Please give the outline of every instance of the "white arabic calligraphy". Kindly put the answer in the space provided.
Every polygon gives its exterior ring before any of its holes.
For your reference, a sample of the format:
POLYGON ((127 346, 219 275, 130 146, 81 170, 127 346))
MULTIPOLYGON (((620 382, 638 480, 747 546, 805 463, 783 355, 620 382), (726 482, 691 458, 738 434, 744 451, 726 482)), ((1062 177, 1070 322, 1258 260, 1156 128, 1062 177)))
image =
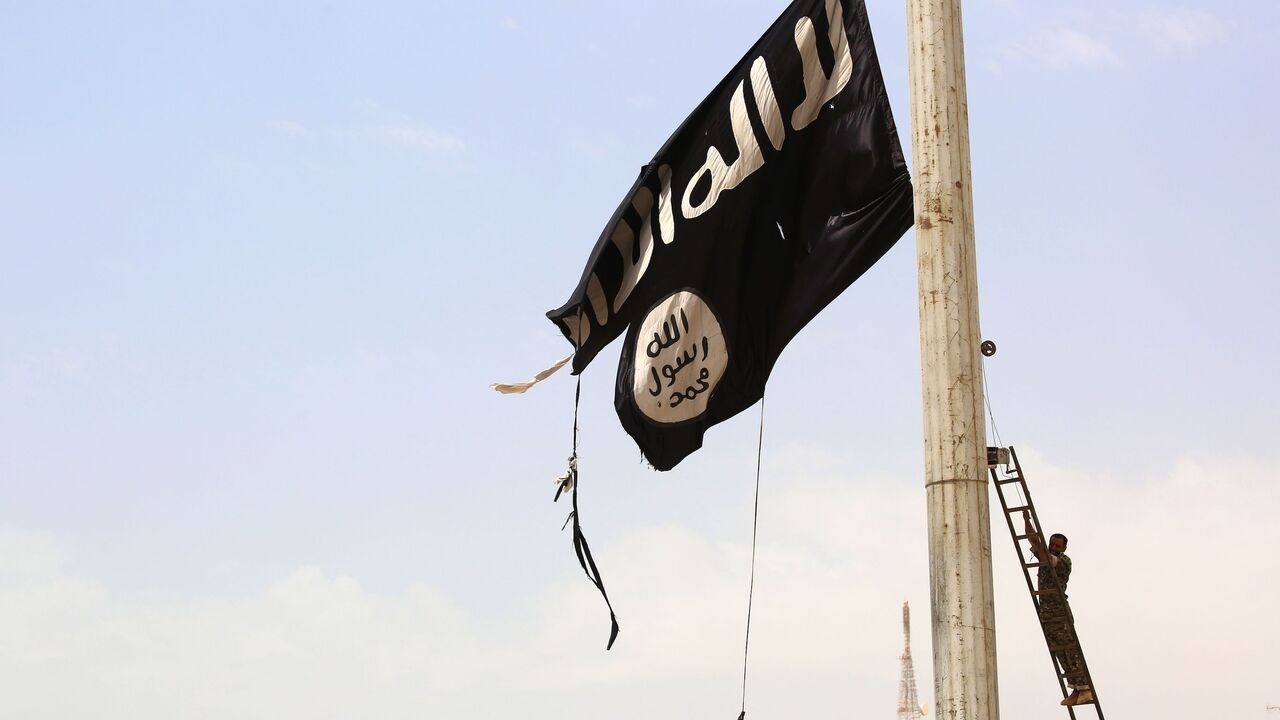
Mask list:
MULTIPOLYGON (((732 163, 727 163, 720 148, 708 144, 703 164, 687 178, 673 180, 672 166, 663 163, 656 168, 656 181, 638 187, 629 201, 630 209, 641 219, 638 228, 624 215, 618 219, 609 236, 623 264, 622 276, 610 299, 599 274, 593 271, 589 276, 585 296, 576 313, 559 319, 577 343, 585 343, 593 324, 603 327, 619 312, 655 261, 655 238, 660 238, 663 246, 674 243, 676 230, 674 205, 684 220, 694 219, 713 209, 721 195, 734 189, 765 165, 761 134, 776 151, 782 149, 789 130, 769 71, 770 59, 776 68, 781 62, 778 49, 770 58, 759 56, 753 60, 745 77, 739 80, 728 102, 728 125, 732 134, 732 163), (744 86, 750 81, 758 123, 752 121, 744 86)), ((793 47, 784 46, 787 53, 799 52, 804 98, 790 111, 790 132, 795 133, 807 128, 852 79, 853 63, 846 30, 844 9, 840 0, 825 0, 824 7, 827 28, 826 41, 832 60, 830 72, 823 68, 816 23, 809 16, 798 18, 793 30, 793 47)))

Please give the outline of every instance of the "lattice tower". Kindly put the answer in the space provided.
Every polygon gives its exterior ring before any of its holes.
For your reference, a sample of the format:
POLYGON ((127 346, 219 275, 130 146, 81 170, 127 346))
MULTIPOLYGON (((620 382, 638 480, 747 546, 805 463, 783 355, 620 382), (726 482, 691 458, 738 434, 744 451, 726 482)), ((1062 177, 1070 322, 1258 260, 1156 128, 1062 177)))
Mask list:
POLYGON ((900 657, 901 665, 901 670, 898 699, 897 720, 921 720, 927 709, 919 703, 910 646, 910 615, 908 603, 904 602, 903 613, 904 650, 900 657))

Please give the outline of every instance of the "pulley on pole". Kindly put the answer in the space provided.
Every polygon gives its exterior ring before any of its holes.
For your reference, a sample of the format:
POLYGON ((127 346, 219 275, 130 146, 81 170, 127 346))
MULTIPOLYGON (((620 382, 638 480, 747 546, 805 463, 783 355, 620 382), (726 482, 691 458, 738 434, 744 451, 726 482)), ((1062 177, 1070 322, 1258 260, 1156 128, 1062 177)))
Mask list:
POLYGON ((908 50, 921 344, 926 493, 927 497, 936 715, 949 720, 999 720, 985 434, 968 131, 968 122, 960 0, 907 0, 908 50))

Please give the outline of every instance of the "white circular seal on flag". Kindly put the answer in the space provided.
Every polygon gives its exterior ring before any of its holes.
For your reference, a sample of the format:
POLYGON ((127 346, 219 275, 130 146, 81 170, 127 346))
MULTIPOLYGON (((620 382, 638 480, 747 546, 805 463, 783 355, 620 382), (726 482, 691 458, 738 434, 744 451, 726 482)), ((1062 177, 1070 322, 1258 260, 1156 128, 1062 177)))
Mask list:
POLYGON ((692 419, 704 413, 710 398, 724 374, 728 360, 727 348, 719 319, 703 299, 692 291, 682 290, 670 295, 650 310, 639 326, 633 355, 632 395, 638 409, 650 420, 660 423, 677 423, 692 419))

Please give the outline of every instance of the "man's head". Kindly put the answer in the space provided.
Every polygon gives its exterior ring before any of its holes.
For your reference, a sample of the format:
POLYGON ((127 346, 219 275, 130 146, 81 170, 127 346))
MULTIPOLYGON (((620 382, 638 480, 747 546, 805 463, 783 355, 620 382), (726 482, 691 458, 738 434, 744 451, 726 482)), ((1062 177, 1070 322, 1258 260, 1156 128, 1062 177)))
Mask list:
POLYGON ((1068 540, 1066 536, 1060 533, 1055 533, 1050 537, 1049 546, 1049 550, 1056 554, 1064 552, 1067 546, 1068 540))

